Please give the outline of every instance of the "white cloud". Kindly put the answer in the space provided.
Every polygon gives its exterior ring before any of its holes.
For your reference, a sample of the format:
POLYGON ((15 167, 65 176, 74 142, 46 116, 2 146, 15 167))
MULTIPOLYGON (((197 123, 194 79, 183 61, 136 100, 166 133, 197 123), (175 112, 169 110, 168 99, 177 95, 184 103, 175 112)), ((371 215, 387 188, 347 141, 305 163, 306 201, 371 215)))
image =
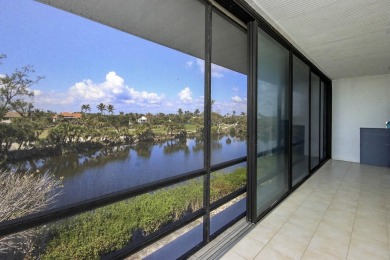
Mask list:
MULTIPOLYGON (((211 64, 211 76, 215 78, 220 78, 224 77, 224 73, 228 72, 230 70, 215 64, 211 64)), ((205 72, 204 64, 204 60, 198 59, 196 59, 196 62, 200 71, 203 73, 205 72)))
POLYGON ((109 102, 122 102, 126 104, 136 104, 140 105, 155 104, 159 104, 164 97, 164 95, 158 95, 157 93, 144 91, 139 91, 126 85, 123 78, 118 76, 113 70, 106 75, 106 80, 101 83, 95 83, 89 79, 79 82, 72 86, 69 90, 70 94, 76 98, 81 99, 86 101, 109 102))
POLYGON ((99 100, 105 97, 105 93, 104 93, 102 88, 92 82, 92 80, 87 79, 77 83, 70 88, 70 94, 78 98, 80 98, 90 100, 99 100))
POLYGON ((35 106, 56 111, 79 111, 82 104, 89 103, 93 109, 98 103, 114 104, 118 111, 121 109, 124 110, 131 108, 136 110, 136 106, 141 107, 155 108, 160 106, 165 97, 164 94, 158 94, 154 92, 143 91, 139 91, 132 87, 127 86, 123 78, 118 75, 113 71, 106 74, 104 82, 96 83, 90 79, 86 79, 76 83, 64 92, 59 92, 53 91, 47 92, 39 90, 33 90, 35 95, 35 106))
POLYGON ((184 103, 190 103, 192 100, 192 93, 189 87, 185 87, 183 90, 178 93, 179 99, 184 103))
POLYGON ((238 103, 242 102, 242 98, 241 98, 238 96, 234 96, 230 99, 233 99, 231 100, 235 102, 238 103))
POLYGON ((193 61, 187 61, 186 64, 187 67, 190 68, 192 67, 193 63, 193 61))
POLYGON ((33 92, 35 97, 42 95, 42 91, 40 90, 33 90, 33 92))
POLYGON ((135 89, 131 88, 127 88, 127 90, 130 95, 131 100, 133 100, 137 102, 145 102, 151 104, 155 104, 160 103, 164 96, 164 95, 159 96, 159 95, 153 92, 141 91, 136 91, 135 89))

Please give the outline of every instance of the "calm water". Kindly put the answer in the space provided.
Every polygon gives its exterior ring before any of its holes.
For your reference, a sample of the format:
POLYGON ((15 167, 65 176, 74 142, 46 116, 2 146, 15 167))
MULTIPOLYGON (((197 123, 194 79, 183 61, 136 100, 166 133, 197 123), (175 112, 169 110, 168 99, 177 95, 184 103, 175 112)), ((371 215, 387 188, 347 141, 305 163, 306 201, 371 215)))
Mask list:
MULTIPOLYGON (((37 159, 7 166, 11 168, 17 167, 21 170, 28 169, 41 172, 48 171, 52 172, 58 179, 62 178, 63 188, 63 194, 58 198, 56 206, 66 205, 151 182, 160 180, 184 173, 203 168, 203 142, 196 139, 189 139, 181 141, 169 141, 159 144, 140 144, 134 147, 126 146, 111 147, 104 149, 90 151, 78 154, 70 154, 37 159)), ((226 141, 228 137, 223 137, 218 140, 213 140, 211 157, 212 165, 247 155, 246 154, 246 141, 230 137, 231 143, 226 141)))

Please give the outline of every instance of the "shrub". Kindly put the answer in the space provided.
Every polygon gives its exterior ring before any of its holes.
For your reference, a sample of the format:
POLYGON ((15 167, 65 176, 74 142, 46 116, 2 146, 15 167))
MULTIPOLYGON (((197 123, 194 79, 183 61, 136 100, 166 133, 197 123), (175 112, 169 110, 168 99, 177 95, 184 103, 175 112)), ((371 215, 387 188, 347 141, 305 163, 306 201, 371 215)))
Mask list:
MULTIPOLYGON (((132 235, 137 231, 141 231, 144 236, 151 234, 168 224, 178 220, 187 213, 195 211, 203 207, 203 178, 188 181, 184 184, 177 185, 142 195, 88 212, 84 213, 61 222, 52 225, 50 233, 51 239, 47 244, 45 252, 41 257, 43 259, 98 259, 103 255, 119 249, 132 241, 132 235)), ((211 180, 211 191, 216 199, 228 194, 245 185, 246 173, 246 168, 240 168, 229 174, 220 172, 213 176, 211 180)))
MULTIPOLYGON (((48 173, 41 174, 37 173, 21 173, 21 174, 10 171, 4 171, 0 173, 0 222, 17 218, 41 211, 48 208, 54 202, 56 197, 60 194, 59 189, 61 184, 59 181, 55 180, 53 175, 48 173)), ((32 250, 30 246, 33 239, 41 232, 37 229, 30 229, 4 237, 0 237, 0 254, 4 254, 8 253, 17 252, 26 254, 32 250)))

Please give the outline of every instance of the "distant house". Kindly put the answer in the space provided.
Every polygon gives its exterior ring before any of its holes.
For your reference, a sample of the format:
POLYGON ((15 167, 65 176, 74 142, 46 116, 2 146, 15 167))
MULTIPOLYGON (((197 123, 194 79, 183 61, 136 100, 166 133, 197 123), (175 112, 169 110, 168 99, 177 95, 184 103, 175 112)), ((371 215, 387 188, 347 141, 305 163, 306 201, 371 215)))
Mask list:
POLYGON ((65 120, 77 120, 81 119, 82 115, 82 113, 74 112, 62 112, 58 114, 57 114, 52 117, 54 123, 60 118, 64 119, 65 120))
POLYGON ((140 124, 147 123, 147 118, 144 116, 143 116, 138 119, 137 120, 138 123, 140 124))
POLYGON ((4 123, 7 124, 12 123, 12 121, 16 118, 21 118, 22 116, 17 112, 10 111, 8 112, 4 115, 2 121, 1 119, 0 123, 4 123))

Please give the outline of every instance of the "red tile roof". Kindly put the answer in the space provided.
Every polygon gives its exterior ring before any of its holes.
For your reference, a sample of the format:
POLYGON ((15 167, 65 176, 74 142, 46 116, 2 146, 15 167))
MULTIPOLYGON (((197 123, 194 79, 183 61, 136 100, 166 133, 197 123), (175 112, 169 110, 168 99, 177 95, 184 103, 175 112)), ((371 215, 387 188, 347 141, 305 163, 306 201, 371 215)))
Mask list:
POLYGON ((74 112, 62 112, 57 115, 54 115, 53 118, 58 118, 59 116, 63 116, 65 118, 71 118, 80 119, 82 117, 82 113, 74 112))

